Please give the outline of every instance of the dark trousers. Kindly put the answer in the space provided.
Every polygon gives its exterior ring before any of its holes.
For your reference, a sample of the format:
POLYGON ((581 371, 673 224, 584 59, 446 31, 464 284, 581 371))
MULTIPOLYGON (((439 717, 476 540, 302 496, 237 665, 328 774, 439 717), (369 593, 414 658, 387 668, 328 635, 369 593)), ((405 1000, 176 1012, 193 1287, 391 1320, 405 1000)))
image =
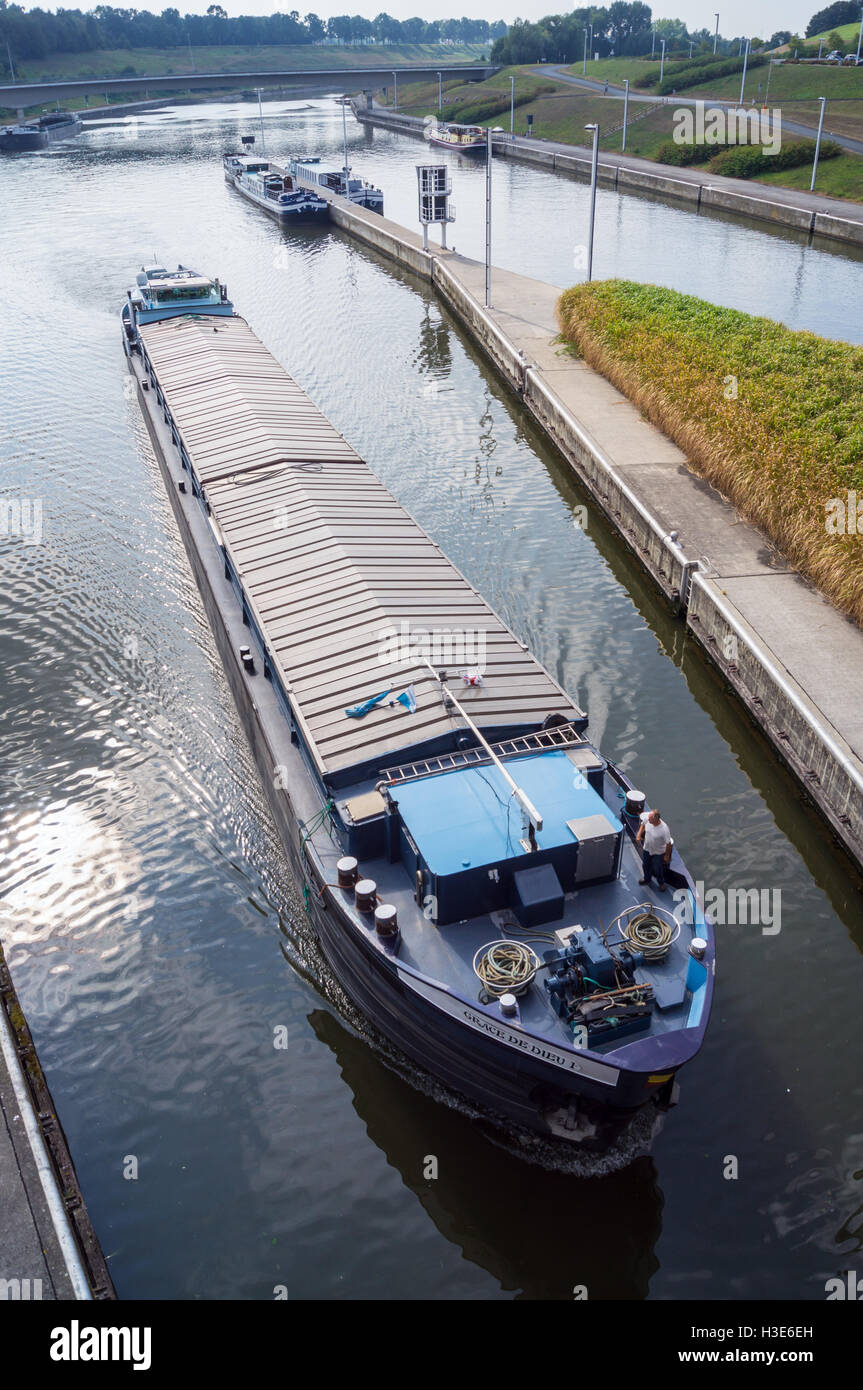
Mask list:
POLYGON ((664 855, 650 854, 644 849, 642 853, 643 875, 648 884, 654 876, 659 884, 664 884, 667 866, 665 860, 664 855))

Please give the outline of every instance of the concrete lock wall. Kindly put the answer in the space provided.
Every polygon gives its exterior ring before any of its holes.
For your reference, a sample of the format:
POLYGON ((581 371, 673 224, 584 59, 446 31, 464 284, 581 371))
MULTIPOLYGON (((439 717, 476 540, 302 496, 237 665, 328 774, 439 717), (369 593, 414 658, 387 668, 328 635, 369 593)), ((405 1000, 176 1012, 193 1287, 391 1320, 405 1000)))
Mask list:
POLYGON ((756 633, 722 595, 720 586, 699 572, 693 577, 686 623, 794 773, 798 777, 844 843, 860 862, 863 843, 863 778, 848 746, 826 722, 783 666, 768 657, 756 633))

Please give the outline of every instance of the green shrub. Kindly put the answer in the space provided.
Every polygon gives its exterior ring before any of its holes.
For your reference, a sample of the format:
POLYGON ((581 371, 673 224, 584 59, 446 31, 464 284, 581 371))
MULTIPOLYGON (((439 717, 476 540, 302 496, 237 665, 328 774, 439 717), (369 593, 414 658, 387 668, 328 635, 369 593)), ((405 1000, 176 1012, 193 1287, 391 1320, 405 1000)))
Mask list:
MULTIPOLYGON (((813 162, 816 142, 809 140, 784 142, 779 152, 774 155, 767 155, 760 145, 749 145, 725 148, 714 156, 710 164, 711 172, 734 178, 757 178, 768 172, 796 167, 813 162)), ((841 153, 841 147, 833 141, 824 141, 821 146, 820 159, 831 159, 841 153)))
MULTIPOLYGON (((723 60, 714 65, 696 64, 686 64, 678 74, 670 74, 668 65, 663 81, 657 85, 657 94, 663 95, 682 90, 702 83, 714 77, 718 78, 732 75, 743 70, 744 57, 723 60)), ((766 63, 766 55, 750 55, 747 61, 747 72, 766 63)))
POLYGON ((662 143, 655 156, 656 160, 661 163, 680 167, 695 164, 705 163, 716 154, 719 147, 714 144, 679 144, 673 141, 662 143))
POLYGON ((605 375, 686 453, 692 467, 728 497, 746 518, 763 529, 776 545, 842 609, 863 627, 863 548, 857 535, 829 534, 825 525, 829 502, 853 490, 863 496, 863 348, 820 337, 660 287, 615 280, 580 285, 564 293, 557 307, 562 333, 590 365, 605 375), (736 396, 729 400, 724 388, 730 374, 737 380, 736 396))
MULTIPOLYGON (((481 124, 504 112, 509 112, 511 107, 511 95, 504 91, 486 93, 480 97, 446 106, 444 120, 465 124, 481 124)), ((518 108, 531 102, 543 94, 556 90, 556 83, 538 81, 527 90, 516 91, 514 105, 518 108)))

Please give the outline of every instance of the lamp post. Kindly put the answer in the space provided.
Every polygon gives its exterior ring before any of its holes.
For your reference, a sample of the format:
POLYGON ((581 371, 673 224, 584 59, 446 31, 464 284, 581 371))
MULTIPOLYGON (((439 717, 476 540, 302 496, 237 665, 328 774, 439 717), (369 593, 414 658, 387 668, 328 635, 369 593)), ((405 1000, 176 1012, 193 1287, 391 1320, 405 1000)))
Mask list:
POLYGON ((823 37, 819 41, 818 60, 820 60, 822 55, 823 46, 825 41, 823 37))
POLYGON ((586 124, 585 129, 593 131, 593 140, 589 226, 587 282, 591 281, 592 275, 596 193, 597 183, 599 123, 586 124))
POLYGON ((694 44, 694 40, 689 40, 689 57, 691 60, 694 44))
POLYGON ((588 49, 588 34, 585 28, 584 35, 584 50, 583 71, 583 75, 586 76, 587 53, 588 49))
POLYGON ((861 44, 863 44, 863 11, 861 11, 861 23, 858 38, 858 42, 856 54, 856 61, 859 65, 861 53, 861 44))
POLYGON ((750 49, 750 41, 747 37, 744 53, 744 59, 739 104, 742 105, 744 100, 744 92, 746 76, 748 57, 750 49))
POLYGON ((622 136, 622 152, 625 152, 626 144, 626 135, 628 111, 629 85, 629 79, 624 79, 625 94, 624 101, 623 129, 622 136))
POLYGON ((492 142, 492 128, 487 127, 487 151, 485 188, 486 194, 486 229, 485 252, 485 308, 491 308, 491 186, 493 151, 492 142))
POLYGON ((510 131, 511 137, 514 133, 514 76, 511 76, 511 114, 510 131))
POLYGON ((715 30, 713 52, 715 56, 717 50, 719 22, 719 13, 715 12, 716 23, 715 30))
POLYGON ((437 73, 439 85, 439 109, 442 114, 442 76, 441 71, 437 73))
POLYGON ((810 192, 814 191, 820 148, 824 117, 826 102, 826 97, 819 98, 821 105, 812 173, 810 185, 810 192))
POLYGON ((397 72, 393 71, 394 83, 394 110, 397 110, 398 106, 398 93, 397 76, 397 72))
POLYGON ((346 106, 347 98, 343 93, 342 98, 343 132, 344 166, 345 182, 345 196, 349 196, 349 176, 350 170, 348 160, 347 133, 346 132, 346 106))
POLYGON ((664 75, 664 66, 666 47, 666 41, 663 37, 660 41, 662 50, 661 55, 661 60, 660 83, 662 82, 664 75))
POLYGON ((261 131, 261 145, 262 153, 265 153, 265 141, 261 94, 261 89, 258 87, 257 92, 259 108, 259 115, 261 131))
POLYGON ((652 40, 651 57, 653 60, 655 54, 656 28, 655 23, 652 26, 652 40))
POLYGON ((772 68, 776 61, 775 59, 769 59, 768 66, 768 75, 764 99, 764 107, 768 107, 769 91, 770 82, 772 74, 772 68))

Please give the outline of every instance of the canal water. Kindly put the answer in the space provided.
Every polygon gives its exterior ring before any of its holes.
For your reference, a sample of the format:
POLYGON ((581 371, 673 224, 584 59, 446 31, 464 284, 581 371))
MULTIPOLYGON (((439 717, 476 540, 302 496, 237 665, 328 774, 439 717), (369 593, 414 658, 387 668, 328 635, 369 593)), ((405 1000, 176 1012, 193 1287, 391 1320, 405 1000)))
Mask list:
MULTIPOLYGON (((743 714, 574 483, 567 469, 427 288, 328 227, 285 234, 224 184, 219 153, 255 125, 250 105, 185 107, 91 128, 75 145, 2 163, 0 347, 4 406, 2 495, 18 505, 0 542, 1 934, 118 1291, 125 1298, 343 1298, 570 1298, 578 1285, 592 1298, 824 1298, 825 1280, 851 1267, 862 1275, 861 882, 743 714), (603 1162, 524 1152, 518 1136, 490 1136, 366 1033, 318 959, 235 712, 135 401, 128 396, 117 314, 135 269, 154 256, 220 275, 253 328, 453 559, 590 714, 593 735, 661 807, 694 874, 710 889, 763 889, 764 920, 718 927, 718 990, 704 1050, 683 1074, 680 1102, 646 1152, 637 1132, 603 1162)), ((597 271, 660 281, 827 334, 860 339, 861 262, 787 237, 600 191, 597 271)), ((495 260, 565 285, 587 211, 584 186, 519 166, 495 165, 495 260)), ((411 222, 417 142, 349 127, 355 165, 384 188, 389 212, 411 222)), ((337 151, 342 115, 332 102, 267 104, 268 149, 337 151)), ((455 164, 457 247, 479 252, 482 170, 455 164)))

